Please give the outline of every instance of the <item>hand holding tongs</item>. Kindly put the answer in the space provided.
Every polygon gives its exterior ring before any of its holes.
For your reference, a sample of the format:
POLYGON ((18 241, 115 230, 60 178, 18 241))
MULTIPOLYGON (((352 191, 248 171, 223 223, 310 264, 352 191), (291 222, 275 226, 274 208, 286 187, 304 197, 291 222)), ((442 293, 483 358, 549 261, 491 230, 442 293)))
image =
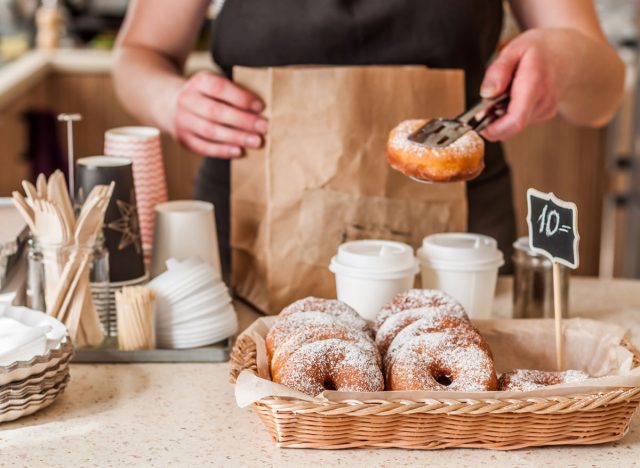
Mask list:
POLYGON ((486 128, 494 121, 506 113, 510 97, 508 89, 506 92, 494 98, 484 99, 467 111, 452 119, 437 118, 430 121, 411 134, 408 139, 414 142, 424 145, 436 148, 441 148, 450 145, 469 131, 474 130, 479 133, 486 128))

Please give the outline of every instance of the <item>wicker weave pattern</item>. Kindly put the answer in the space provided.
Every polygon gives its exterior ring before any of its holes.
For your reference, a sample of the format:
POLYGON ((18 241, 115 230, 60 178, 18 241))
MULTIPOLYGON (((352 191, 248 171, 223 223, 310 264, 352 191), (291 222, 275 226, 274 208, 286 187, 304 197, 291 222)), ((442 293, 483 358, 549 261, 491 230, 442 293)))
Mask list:
MULTIPOLYGON (((616 389, 606 393, 577 395, 548 398, 465 400, 447 399, 416 401, 403 400, 391 401, 352 401, 315 403, 284 397, 263 398, 253 406, 279 447, 329 449, 363 447, 392 447, 422 449, 436 449, 452 447, 485 448, 505 450, 533 446, 567 444, 597 444, 620 439, 628 432, 630 420, 640 404, 640 387, 624 389, 616 389)), ((235 381, 241 370, 248 369, 256 372, 256 344, 250 337, 245 335, 237 341, 231 356, 231 382, 235 381)), ((637 351, 627 344, 637 357, 637 351)))

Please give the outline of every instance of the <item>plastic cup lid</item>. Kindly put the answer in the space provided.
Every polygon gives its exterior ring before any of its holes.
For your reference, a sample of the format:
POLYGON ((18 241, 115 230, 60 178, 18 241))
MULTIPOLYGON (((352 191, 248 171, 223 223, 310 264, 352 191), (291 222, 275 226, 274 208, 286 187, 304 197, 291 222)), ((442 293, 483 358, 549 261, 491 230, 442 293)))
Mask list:
POLYGON ((440 233, 425 237, 422 246, 422 256, 424 260, 431 261, 463 262, 468 263, 484 263, 496 261, 502 261, 503 257, 502 252, 498 249, 496 240, 488 236, 470 233, 440 233))
POLYGON ((341 245, 335 258, 336 263, 344 267, 371 271, 372 270, 383 272, 386 271, 395 271, 409 269, 415 265, 414 253, 412 247, 406 244, 398 242, 381 240, 360 240, 345 243, 341 245))

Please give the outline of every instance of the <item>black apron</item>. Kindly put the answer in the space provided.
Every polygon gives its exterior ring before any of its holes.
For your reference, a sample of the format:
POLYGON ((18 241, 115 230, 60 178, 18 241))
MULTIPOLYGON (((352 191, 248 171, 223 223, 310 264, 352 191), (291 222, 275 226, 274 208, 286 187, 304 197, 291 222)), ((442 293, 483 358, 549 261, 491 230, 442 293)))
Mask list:
MULTIPOLYGON (((212 57, 229 78, 234 65, 256 67, 299 65, 389 65, 422 64, 434 68, 456 68, 465 70, 467 104, 479 100, 479 89, 487 63, 495 50, 502 24, 502 0, 227 0, 213 24, 212 43, 212 57)), ((467 184, 469 211, 468 227, 470 232, 485 234, 496 238, 505 256, 506 265, 502 272, 510 272, 512 245, 516 235, 512 198, 510 173, 499 144, 487 143, 485 154, 486 168, 480 176, 467 184)), ((229 223, 230 164, 228 160, 204 158, 196 182, 195 198, 215 203, 223 272, 230 272, 229 223)))

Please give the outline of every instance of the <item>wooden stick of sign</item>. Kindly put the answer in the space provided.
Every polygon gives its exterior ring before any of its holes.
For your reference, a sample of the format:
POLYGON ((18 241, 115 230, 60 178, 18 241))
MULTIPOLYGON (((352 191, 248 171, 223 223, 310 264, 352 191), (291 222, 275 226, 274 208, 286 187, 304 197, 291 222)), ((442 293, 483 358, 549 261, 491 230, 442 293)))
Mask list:
POLYGON ((562 327, 563 315, 563 307, 562 294, 561 277, 560 264, 557 262, 553 262, 553 286, 554 308, 555 333, 556 351, 556 357, 557 369, 561 372, 564 368, 564 364, 563 360, 564 354, 563 325, 562 327))
POLYGON ((562 299, 561 264, 573 269, 577 268, 579 263, 578 246, 580 237, 578 233, 577 216, 578 211, 575 204, 558 199, 553 193, 546 193, 530 188, 527 192, 528 210, 527 221, 529 229, 529 242, 532 250, 549 258, 553 264, 553 286, 556 356, 556 363, 559 371, 564 370, 564 346, 563 325, 564 305, 562 299))

